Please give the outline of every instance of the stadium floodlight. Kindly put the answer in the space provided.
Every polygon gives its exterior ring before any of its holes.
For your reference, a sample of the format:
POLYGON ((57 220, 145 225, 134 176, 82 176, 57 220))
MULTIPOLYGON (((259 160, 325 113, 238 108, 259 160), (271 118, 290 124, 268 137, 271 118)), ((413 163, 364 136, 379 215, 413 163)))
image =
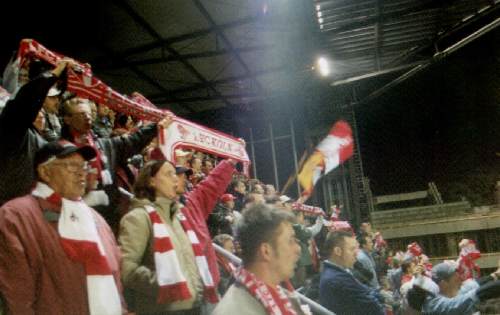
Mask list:
POLYGON ((330 63, 328 59, 324 57, 319 57, 317 60, 316 64, 317 66, 317 70, 319 71, 320 75, 325 77, 329 75, 331 72, 330 63))

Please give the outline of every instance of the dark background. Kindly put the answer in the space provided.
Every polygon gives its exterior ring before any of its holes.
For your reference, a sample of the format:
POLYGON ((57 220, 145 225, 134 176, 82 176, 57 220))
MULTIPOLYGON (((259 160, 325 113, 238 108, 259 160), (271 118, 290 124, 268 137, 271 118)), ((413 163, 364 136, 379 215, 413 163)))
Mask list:
MULTIPOLYGON (((434 181, 446 201, 456 201, 463 195, 476 204, 493 203, 494 186, 499 176, 500 102, 500 30, 496 29, 369 102, 362 102, 354 107, 358 125, 359 141, 365 174, 370 180, 374 196, 427 189, 427 182, 434 181)), ((253 128, 255 140, 269 137, 269 124, 272 123, 275 135, 289 135, 289 121, 294 120, 297 134, 298 157, 315 142, 314 134, 325 134, 331 124, 342 116, 338 110, 339 106, 362 100, 371 91, 387 82, 386 77, 360 81, 350 86, 329 87, 328 82, 311 74, 310 80, 295 87, 285 95, 243 108, 228 108, 196 114, 187 118, 249 140, 249 128, 253 128)), ((34 38, 50 49, 77 58, 80 52, 100 38, 106 24, 99 12, 100 2, 88 1, 77 8, 70 8, 66 1, 13 3, 11 19, 5 11, 1 22, 2 44, 0 51, 0 66, 5 66, 21 38, 34 38)), ((256 164, 259 178, 268 183, 274 183, 270 144, 256 144, 256 164)), ((281 187, 293 170, 292 148, 289 141, 277 141, 276 151, 279 163, 278 174, 281 187)), ((303 50, 298 41, 296 49, 303 50)))

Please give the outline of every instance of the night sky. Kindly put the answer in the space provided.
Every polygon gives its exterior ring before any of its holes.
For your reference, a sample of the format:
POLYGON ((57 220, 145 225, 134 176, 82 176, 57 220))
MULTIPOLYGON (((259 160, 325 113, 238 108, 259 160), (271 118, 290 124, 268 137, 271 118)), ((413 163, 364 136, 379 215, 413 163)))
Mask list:
POLYGON ((494 185, 499 178, 499 157, 494 153, 499 152, 500 126, 500 30, 497 29, 437 64, 411 78, 375 100, 357 109, 360 139, 366 175, 371 179, 372 188, 375 195, 424 190, 429 181, 435 181, 445 200, 455 201, 463 194, 474 202, 492 202, 494 185))

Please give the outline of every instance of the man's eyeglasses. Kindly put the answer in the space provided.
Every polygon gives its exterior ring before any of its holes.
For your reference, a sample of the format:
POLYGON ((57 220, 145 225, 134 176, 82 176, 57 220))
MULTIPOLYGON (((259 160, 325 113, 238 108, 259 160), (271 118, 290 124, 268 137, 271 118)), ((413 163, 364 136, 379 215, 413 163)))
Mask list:
POLYGON ((51 164, 56 165, 61 165, 65 167, 66 169, 67 170, 72 173, 84 172, 88 172, 90 168, 89 167, 88 163, 66 162, 61 162, 54 162, 51 164))

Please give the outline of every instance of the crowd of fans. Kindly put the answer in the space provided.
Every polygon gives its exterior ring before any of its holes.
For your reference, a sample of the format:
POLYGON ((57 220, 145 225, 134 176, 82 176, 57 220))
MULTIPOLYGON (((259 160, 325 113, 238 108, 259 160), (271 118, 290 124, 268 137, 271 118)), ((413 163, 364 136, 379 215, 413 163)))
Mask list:
POLYGON ((173 118, 167 115, 160 123, 147 123, 113 111, 103 105, 64 93, 64 71, 73 65, 72 60, 62 60, 54 69, 30 73, 29 79, 6 104, 0 116, 0 164, 3 172, 0 181, 0 313, 7 314, 217 314, 313 314, 308 305, 302 305, 295 292, 301 292, 336 314, 474 314, 489 300, 500 295, 500 269, 481 279, 474 261, 479 255, 472 241, 465 240, 459 244, 463 251, 457 261, 448 261, 432 266, 418 244, 412 242, 404 252, 389 248, 380 233, 374 232, 367 221, 356 228, 343 221, 342 205, 334 205, 325 213, 279 193, 274 187, 241 175, 238 161, 226 160, 193 150, 176 150, 176 165, 164 158, 155 139, 158 128, 167 128, 173 118), (214 249, 212 242, 242 258, 242 267, 214 249))

